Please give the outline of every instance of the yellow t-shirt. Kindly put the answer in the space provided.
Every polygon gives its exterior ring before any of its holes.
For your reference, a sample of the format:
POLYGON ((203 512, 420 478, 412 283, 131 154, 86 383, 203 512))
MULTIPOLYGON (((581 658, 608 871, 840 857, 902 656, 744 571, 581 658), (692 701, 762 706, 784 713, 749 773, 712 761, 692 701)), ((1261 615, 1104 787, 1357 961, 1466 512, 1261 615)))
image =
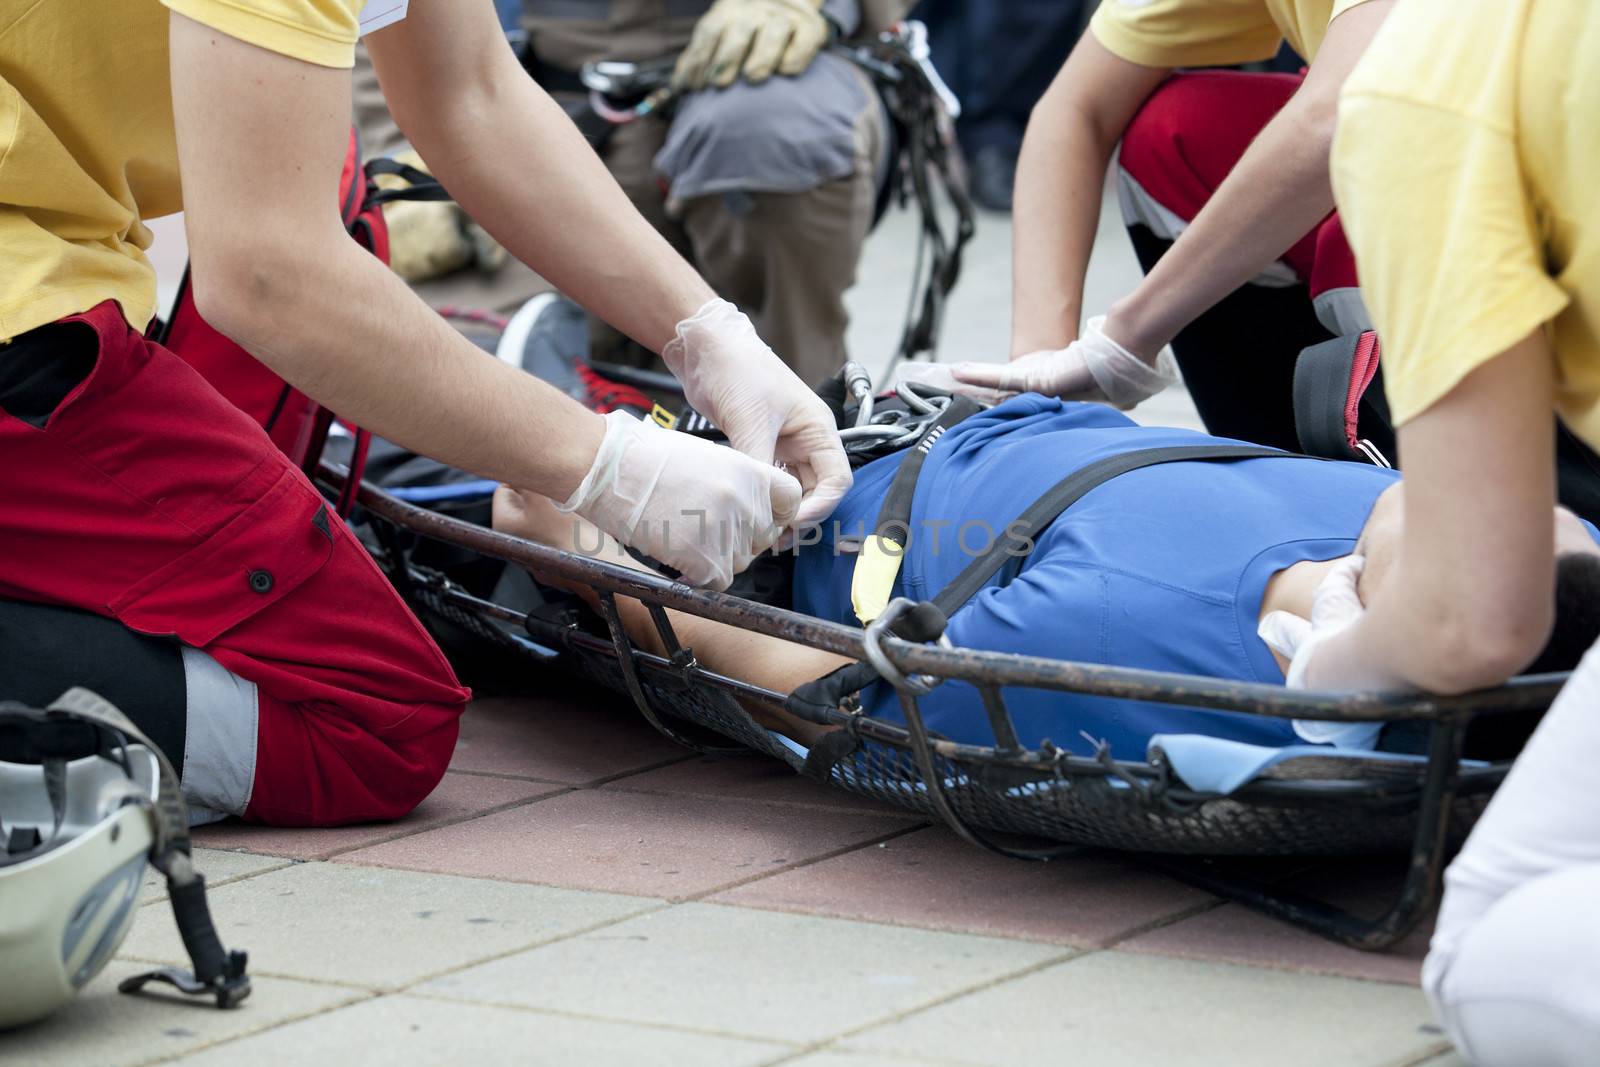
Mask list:
POLYGON ((1158 68, 1232 65, 1271 58, 1285 39, 1308 62, 1313 59, 1333 18, 1367 0, 1103 0, 1090 23, 1096 39, 1114 54, 1133 63, 1158 68))
POLYGON ((118 300, 130 325, 142 330, 155 311, 155 275, 144 254, 152 237, 142 221, 180 210, 181 196, 170 92, 167 8, 249 43, 324 67, 351 67, 361 0, 49 0, 39 3, 6 4, 0 12, 0 341, 112 298, 118 300))
POLYGON ((1345 85, 1333 158, 1333 178, 1343 224, 1357 256, 1364 298, 1384 341, 1385 388, 1397 424, 1410 419, 1440 399, 1474 369, 1547 323, 1557 364, 1555 405, 1576 434, 1600 447, 1600 196, 1595 192, 1600 156, 1600 9, 1592 0, 1516 0, 1472 5, 1469 17, 1457 0, 1408 0, 1398 5, 1345 85))

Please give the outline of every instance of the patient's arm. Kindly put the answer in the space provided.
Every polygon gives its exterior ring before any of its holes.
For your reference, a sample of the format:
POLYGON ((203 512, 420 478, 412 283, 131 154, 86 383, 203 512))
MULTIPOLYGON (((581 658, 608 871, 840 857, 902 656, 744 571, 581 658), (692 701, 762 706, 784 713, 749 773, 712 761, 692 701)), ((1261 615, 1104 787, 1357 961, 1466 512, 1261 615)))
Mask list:
MULTIPOLYGON (((668 615, 682 645, 692 648, 699 663, 712 671, 785 694, 852 661, 842 656, 669 609, 668 615)), ((496 530, 637 570, 650 570, 622 549, 620 544, 580 518, 558 512, 548 497, 521 493, 503 485, 494 496, 492 524, 496 530)), ((619 595, 616 600, 622 622, 631 639, 650 652, 665 656, 665 650, 647 608, 637 599, 619 595)), ((764 708, 747 708, 759 723, 809 745, 825 728, 764 708)), ((575 592, 598 609, 598 598, 592 589, 534 571, 541 581, 575 592)))

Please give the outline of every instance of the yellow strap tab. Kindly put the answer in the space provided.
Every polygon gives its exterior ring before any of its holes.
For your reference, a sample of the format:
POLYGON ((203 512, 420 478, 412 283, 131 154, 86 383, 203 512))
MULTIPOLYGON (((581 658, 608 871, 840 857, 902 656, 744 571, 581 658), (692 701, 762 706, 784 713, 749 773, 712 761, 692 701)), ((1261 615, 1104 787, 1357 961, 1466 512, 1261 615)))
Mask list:
POLYGON ((650 414, 652 420, 665 429, 674 429, 677 422, 677 416, 665 408, 659 403, 655 403, 650 414))
POLYGON ((891 539, 875 534, 868 537, 861 545, 852 575, 852 605, 859 620, 865 625, 882 613, 890 600, 905 548, 891 539))

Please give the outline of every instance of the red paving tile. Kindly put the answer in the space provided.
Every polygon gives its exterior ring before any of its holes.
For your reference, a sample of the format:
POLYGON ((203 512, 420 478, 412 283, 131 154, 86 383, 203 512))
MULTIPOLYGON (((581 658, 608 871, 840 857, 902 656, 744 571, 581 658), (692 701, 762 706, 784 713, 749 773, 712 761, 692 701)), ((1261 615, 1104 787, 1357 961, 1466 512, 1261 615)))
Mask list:
POLYGON ((923 819, 927 817, 911 811, 876 802, 802 776, 780 761, 762 756, 745 757, 700 757, 624 778, 608 784, 604 789, 707 797, 717 799, 792 804, 833 810, 874 812, 923 819))
MULTIPOLYGON (((1421 963, 1433 925, 1432 917, 1394 948, 1384 952, 1365 952, 1346 947, 1239 905, 1231 904, 1130 940, 1117 947, 1131 951, 1255 965, 1397 983, 1418 985, 1421 963)), ((1325 865, 1319 870, 1289 880, 1298 891, 1327 900, 1367 917, 1381 913, 1399 889, 1401 873, 1397 864, 1354 860, 1342 865, 1325 865)))
POLYGON ((692 753, 661 736, 627 705, 625 699, 598 688, 583 694, 563 693, 546 699, 495 697, 474 700, 461 720, 461 731, 451 770, 518 776, 571 784, 584 783, 689 757, 692 753))
POLYGON ((560 786, 480 776, 447 773, 438 788, 410 815, 400 821, 321 829, 278 829, 230 821, 199 828, 193 835, 197 846, 220 849, 240 849, 256 853, 304 859, 320 859, 341 851, 368 845, 407 833, 415 833, 446 821, 469 817, 509 803, 559 791, 560 786))
POLYGON ((1042 864, 1009 859, 974 848, 941 828, 930 828, 865 849, 744 885, 709 898, 716 902, 1087 946, 1101 945, 1142 926, 1205 903, 1210 896, 1103 854, 1090 853, 1042 864))
POLYGON ((585 889, 681 898, 858 845, 914 824, 873 814, 797 810, 793 807, 746 802, 728 803, 684 795, 667 797, 618 791, 586 790, 345 854, 341 861, 585 889))

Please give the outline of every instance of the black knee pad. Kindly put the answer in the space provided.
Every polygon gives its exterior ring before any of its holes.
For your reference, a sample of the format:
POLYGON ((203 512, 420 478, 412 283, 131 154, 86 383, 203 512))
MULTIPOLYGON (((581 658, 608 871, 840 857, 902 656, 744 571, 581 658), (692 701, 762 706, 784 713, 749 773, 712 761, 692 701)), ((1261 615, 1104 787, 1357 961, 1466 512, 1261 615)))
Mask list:
POLYGON ((98 357, 98 338, 93 328, 82 322, 48 324, 19 336, 10 345, 0 346, 0 409, 36 428, 43 428, 49 417, 73 389, 89 376, 98 357))
MULTIPOLYGON (((186 686, 180 646, 175 642, 137 634, 115 620, 74 609, 0 599, 0 698, 43 708, 69 688, 77 685, 94 691, 119 708, 165 752, 175 767, 182 766, 186 735, 186 686)), ((10 757, 0 750, 0 761, 10 757)))

